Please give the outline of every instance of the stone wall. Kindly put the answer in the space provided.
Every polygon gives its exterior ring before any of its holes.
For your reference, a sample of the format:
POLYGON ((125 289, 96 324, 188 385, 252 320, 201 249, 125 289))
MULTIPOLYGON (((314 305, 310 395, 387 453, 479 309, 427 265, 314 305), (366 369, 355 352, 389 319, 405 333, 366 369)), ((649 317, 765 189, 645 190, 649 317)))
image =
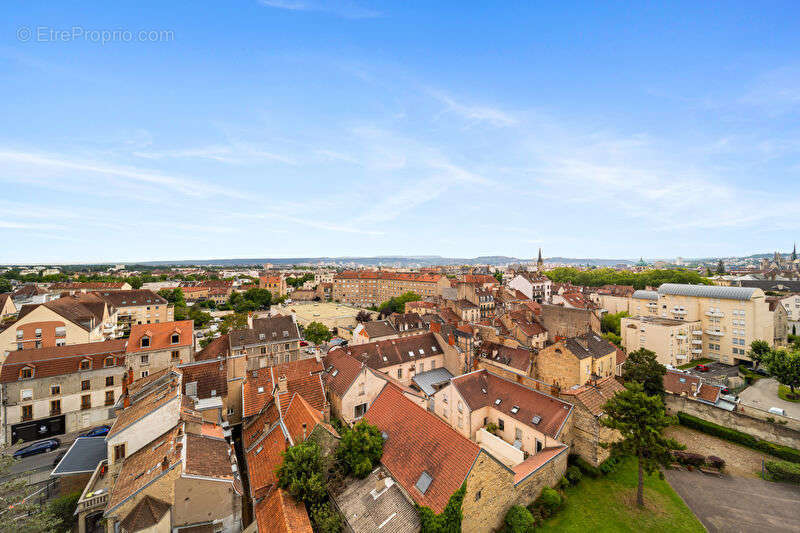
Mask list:
POLYGON ((576 453, 592 465, 597 466, 608 458, 610 451, 599 445, 603 442, 613 442, 618 438, 619 433, 601 425, 596 417, 580 404, 576 404, 572 416, 574 424, 573 429, 572 453, 576 453))
POLYGON ((570 308, 556 305, 542 304, 542 311, 539 320, 544 327, 548 330, 548 338, 551 342, 557 337, 572 337, 582 335, 586 333, 589 327, 598 334, 600 333, 600 320, 594 312, 589 310, 570 308))
POLYGON ((744 406, 738 406, 742 411, 730 412, 716 407, 683 397, 667 395, 666 404, 668 414, 673 415, 680 411, 715 424, 737 430, 774 443, 800 449, 800 431, 796 420, 771 414, 744 406), (766 421, 765 417, 771 417, 776 420, 781 419, 789 421, 786 425, 766 421))

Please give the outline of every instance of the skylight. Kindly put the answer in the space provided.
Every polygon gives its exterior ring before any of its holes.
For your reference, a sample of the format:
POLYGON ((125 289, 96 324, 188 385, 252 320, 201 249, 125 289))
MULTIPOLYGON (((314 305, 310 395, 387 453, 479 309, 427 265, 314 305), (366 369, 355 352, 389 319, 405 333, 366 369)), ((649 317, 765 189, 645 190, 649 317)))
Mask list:
POLYGON ((413 351, 409 351, 409 353, 408 351, 409 357, 414 357, 414 353, 413 351))
POLYGON ((419 478, 415 484, 415 487, 420 493, 425 494, 429 487, 432 482, 432 476, 426 472, 423 471, 419 478))
POLYGON ((498 398, 499 399, 496 399, 494 403, 496 404, 494 405, 500 405, 502 400, 498 398))
POLYGON ((419 354, 422 355, 424 355, 424 350, 420 348, 419 350, 419 354))
POLYGON ((514 414, 518 413, 519 409, 519 406, 516 406, 516 405, 512 407, 510 411, 513 415, 514 414))
POLYGON ((435 346, 431 346, 431 348, 432 352, 436 352, 437 351, 435 346))
POLYGON ((263 386, 259 386, 257 390, 258 390, 258 393, 262 393, 264 392, 264 388, 263 386))
POLYGON ((541 416, 537 415, 536 415, 532 417, 532 423, 536 425, 538 425, 541 421, 541 416))
POLYGON ((339 371, 337 370, 339 369, 335 369, 332 373, 332 376, 335 377, 337 376, 339 371))

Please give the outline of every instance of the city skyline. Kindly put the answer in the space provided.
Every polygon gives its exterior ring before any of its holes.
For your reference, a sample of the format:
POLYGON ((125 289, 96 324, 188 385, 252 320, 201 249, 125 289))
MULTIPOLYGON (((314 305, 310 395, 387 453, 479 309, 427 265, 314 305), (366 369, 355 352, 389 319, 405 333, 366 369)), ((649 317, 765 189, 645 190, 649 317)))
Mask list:
POLYGON ((72 263, 153 261, 199 258, 411 255, 534 257, 539 246, 565 257, 730 257, 784 250, 800 231, 800 222, 791 216, 797 197, 792 186, 800 177, 800 67, 794 53, 800 44, 795 3, 757 13, 745 3, 717 7, 696 5, 547 7, 341 3, 262 1, 178 6, 149 3, 77 12, 56 6, 16 5, 0 23, 0 60, 4 65, 0 104, 5 126, 0 136, 0 170, 3 247, 0 263, 72 263), (148 32, 136 43, 114 34, 103 44, 103 31, 148 32))

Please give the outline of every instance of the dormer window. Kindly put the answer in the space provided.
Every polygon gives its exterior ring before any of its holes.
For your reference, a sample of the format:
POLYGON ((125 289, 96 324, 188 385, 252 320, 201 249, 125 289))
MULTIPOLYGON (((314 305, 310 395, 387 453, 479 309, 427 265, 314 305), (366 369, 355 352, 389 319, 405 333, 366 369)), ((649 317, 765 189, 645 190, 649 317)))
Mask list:
POLYGON ((146 348, 150 346, 150 338, 146 336, 143 336, 140 340, 140 347, 142 348, 146 348))
POLYGON ((34 368, 32 367, 25 367, 20 370, 19 379, 32 379, 34 375, 34 368))
POLYGON ((176 333, 173 333, 171 336, 171 344, 178 344, 180 341, 180 334, 176 333))
POLYGON ((106 357, 104 361, 104 367, 110 367, 115 365, 115 358, 113 357, 106 357))
POLYGON ((285 330, 283 332, 283 337, 285 338, 289 336, 289 332, 285 330))
POLYGON ((79 366, 80 370, 91 370, 92 365, 92 361, 89 359, 82 359, 79 366))

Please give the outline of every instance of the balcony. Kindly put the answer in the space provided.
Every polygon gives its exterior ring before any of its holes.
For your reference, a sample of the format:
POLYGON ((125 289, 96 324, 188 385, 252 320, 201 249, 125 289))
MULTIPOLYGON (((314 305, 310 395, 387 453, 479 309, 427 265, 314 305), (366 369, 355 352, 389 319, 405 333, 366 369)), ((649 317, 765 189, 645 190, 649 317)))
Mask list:
POLYGON ((692 353, 695 354, 702 354, 702 349, 692 349, 692 353))
POLYGON ((703 342, 702 339, 692 339, 691 343, 697 345, 702 345, 703 342))
POLYGON ((672 312, 673 314, 682 315, 686 315, 688 311, 679 309, 673 309, 672 312))
POLYGON ((525 453, 520 449, 508 443, 504 440, 481 428, 477 431, 475 440, 480 447, 486 450, 506 466, 512 468, 525 460, 525 453))
POLYGON ((716 311, 707 311, 704 315, 711 317, 717 317, 721 318, 725 316, 726 315, 722 312, 716 311))
POLYGON ((686 340, 688 339, 687 335, 683 334, 679 334, 675 336, 676 339, 681 341, 686 340))
POLYGON ((79 499, 77 505, 77 513, 85 512, 105 508, 108 501, 110 490, 110 486, 113 481, 108 473, 108 465, 107 460, 102 460, 97 466, 79 499))
POLYGON ((703 330, 692 330, 692 335, 699 336, 701 336, 703 332, 701 331, 703 330))
POLYGON ((714 330, 709 329, 705 330, 705 333, 709 335, 716 336, 720 337, 725 335, 725 332, 721 330, 714 330))

